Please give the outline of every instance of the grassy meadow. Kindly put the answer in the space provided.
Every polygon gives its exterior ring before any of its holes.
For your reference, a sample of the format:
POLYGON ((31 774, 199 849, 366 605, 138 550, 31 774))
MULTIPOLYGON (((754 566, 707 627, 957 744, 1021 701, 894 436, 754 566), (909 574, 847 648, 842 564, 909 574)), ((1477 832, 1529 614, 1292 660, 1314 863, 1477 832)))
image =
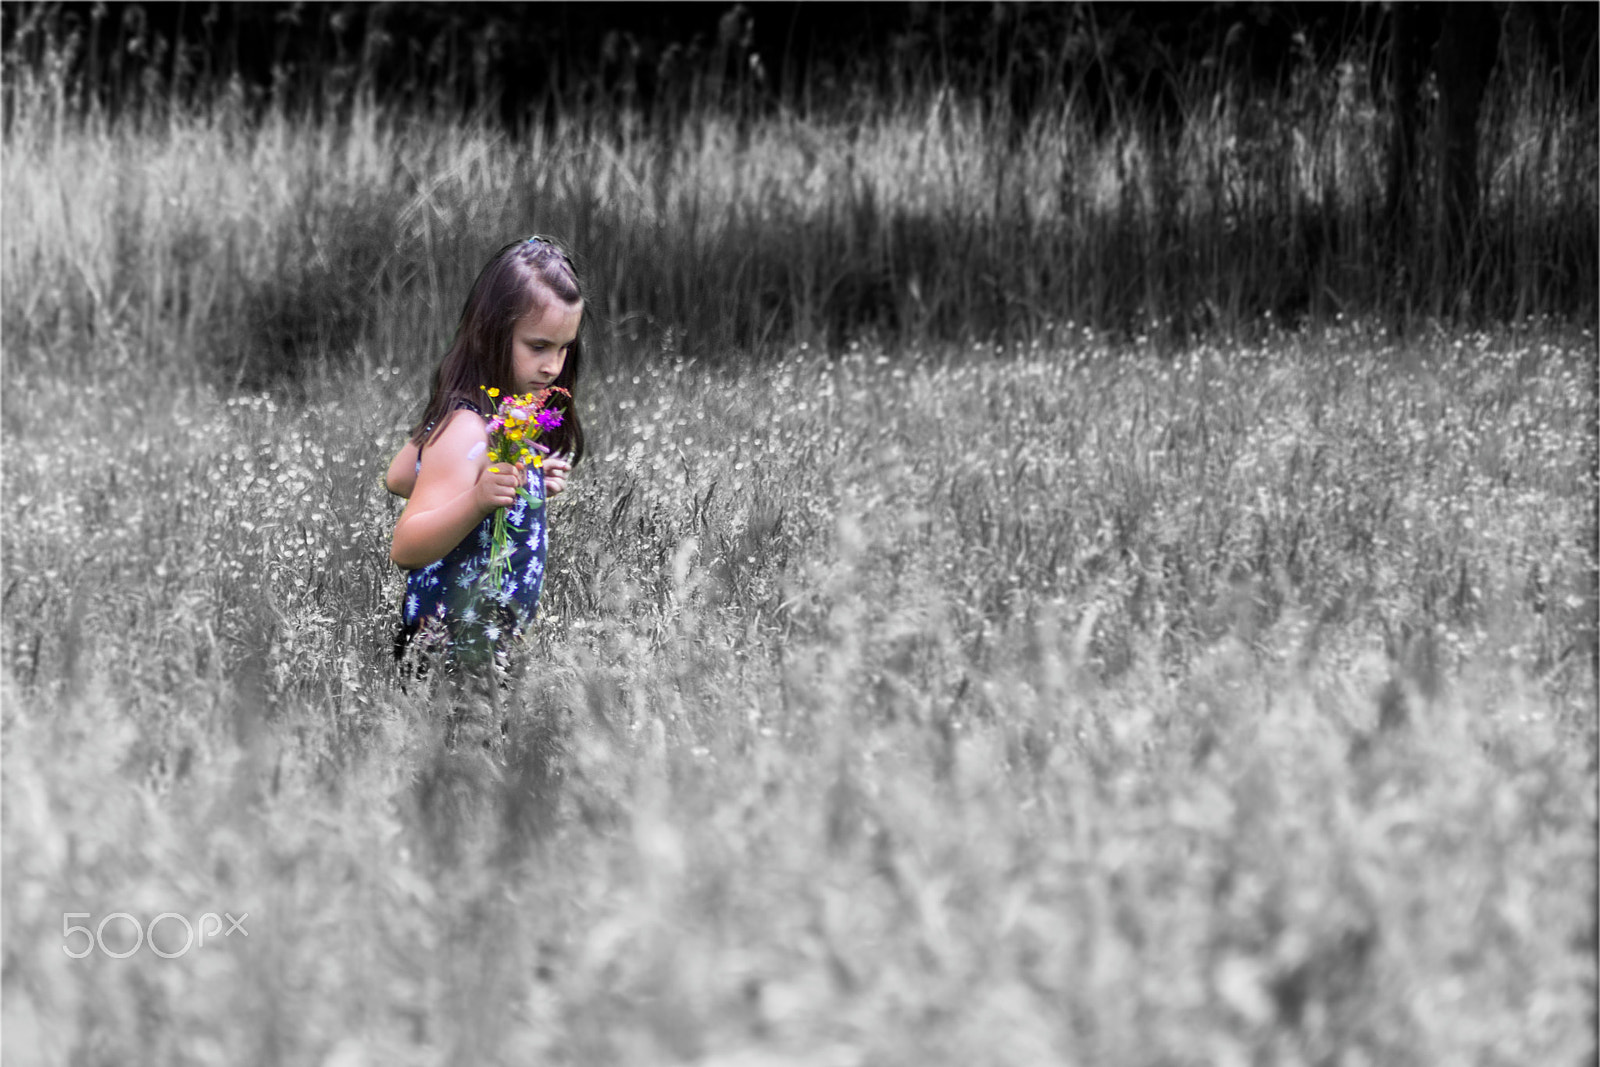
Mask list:
MULTIPOLYGON (((1336 309, 1296 330, 1214 303, 1207 334, 1167 330, 1190 260, 1152 276, 1116 259, 1159 213, 1115 183, 1138 183, 1137 137, 1078 156, 1015 142, 1009 169, 977 116, 927 100, 874 113, 855 137, 803 115, 742 131, 710 114, 675 140, 560 126, 549 143, 356 108, 343 124, 205 108, 114 123, 73 113, 51 82, 14 86, 2 166, 4 1050, 18 1064, 1580 1064, 1596 1049, 1595 332, 1570 316, 1402 333, 1336 309), (598 341, 584 399, 592 451, 552 510, 552 571, 510 740, 498 762, 441 745, 440 705, 387 658, 401 574, 386 561, 396 502, 381 477, 481 261, 504 237, 535 230, 566 235, 587 257, 598 341), (246 914, 245 933, 186 948, 176 919, 135 945, 129 921, 246 914), (1108 184, 1097 207, 1060 190, 1065 159, 1108 184), (984 265, 1042 259, 1064 289, 1028 289, 1038 274, 997 277, 984 265), (1159 287, 1116 323, 1133 277, 1159 287)), ((1593 231, 1593 192, 1503 193, 1523 213, 1552 202, 1593 231)), ((1205 248, 1242 293, 1276 275, 1219 239, 1205 248)), ((1592 167, 1593 144, 1537 149, 1528 167, 1592 167)), ((1523 278, 1529 304, 1558 291, 1537 268, 1523 278)))

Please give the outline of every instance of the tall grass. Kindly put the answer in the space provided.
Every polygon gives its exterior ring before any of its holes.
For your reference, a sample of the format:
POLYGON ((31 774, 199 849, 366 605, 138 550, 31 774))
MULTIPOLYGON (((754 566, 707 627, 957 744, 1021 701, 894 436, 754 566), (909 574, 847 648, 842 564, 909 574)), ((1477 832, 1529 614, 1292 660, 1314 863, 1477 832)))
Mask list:
POLYGON ((1174 130, 1138 117, 1101 129, 1070 94, 1018 125, 994 102, 932 89, 756 118, 707 105, 648 124, 627 109, 576 108, 513 136, 484 122, 392 112, 357 90, 311 119, 285 105, 250 103, 237 82, 185 107, 158 95, 111 116, 84 101, 68 75, 70 44, 55 44, 52 62, 8 66, 6 344, 22 360, 57 332, 165 325, 139 347, 231 383, 266 383, 312 359, 437 343, 468 277, 507 235, 537 230, 565 235, 585 256, 615 336, 653 341, 678 332, 707 352, 804 341, 840 348, 847 338, 871 332, 914 341, 1027 340, 1074 326, 1168 339, 1248 334, 1264 316, 1289 324, 1372 316, 1399 323, 1461 312, 1479 323, 1539 315, 1592 316, 1598 286, 1594 115, 1558 96, 1538 73, 1500 75, 1486 112, 1482 273, 1462 292, 1445 283, 1426 210, 1413 247, 1395 249, 1384 224, 1382 168, 1388 123, 1356 60, 1326 78, 1309 71, 1276 98, 1197 78, 1180 90, 1184 117, 1174 130))
POLYGON ((7 388, 4 785, 7 1050, 45 1062, 283 1063, 1024 1062, 1573 1062, 1592 1047, 1595 728, 1586 403, 1573 386, 1593 337, 1465 336, 1395 347, 1352 332, 1169 356, 1086 344, 1019 356, 801 352, 739 374, 672 356, 594 383, 595 453, 554 513, 553 571, 529 681, 513 693, 513 739, 498 771, 439 746, 439 713, 426 689, 402 690, 384 658, 400 589, 382 554, 394 508, 375 483, 417 393, 387 373, 332 379, 326 404, 158 393, 131 376, 79 383, 27 370, 7 388), (62 913, 153 915, 249 912, 249 933, 179 957, 66 958, 62 913), (136 456, 63 476, 62 455, 136 456))

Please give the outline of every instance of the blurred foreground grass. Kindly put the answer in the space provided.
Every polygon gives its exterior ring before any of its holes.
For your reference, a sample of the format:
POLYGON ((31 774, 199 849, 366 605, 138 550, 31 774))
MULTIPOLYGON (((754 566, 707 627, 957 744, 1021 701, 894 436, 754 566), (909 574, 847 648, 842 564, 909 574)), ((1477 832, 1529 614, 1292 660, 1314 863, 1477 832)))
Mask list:
MULTIPOLYGON (((505 766, 442 751, 428 696, 399 689, 385 657, 400 586, 385 551, 394 508, 376 482, 414 406, 414 372, 370 365, 324 380, 307 401, 217 394, 153 375, 101 337, 99 373, 70 381, 34 360, 7 378, 4 418, 4 1032, 15 1062, 98 1064, 922 1064, 1577 1063, 1594 1053, 1596 760, 1593 569, 1592 335, 1552 326, 1388 344, 1351 330, 1164 355, 1084 341, 1045 351, 809 354, 740 372, 657 351, 592 384, 594 452, 554 514, 553 575, 505 766), (62 917, 226 912, 249 929, 176 956, 67 958, 62 917)), ((103 937, 115 952, 132 942, 121 919, 103 937)))

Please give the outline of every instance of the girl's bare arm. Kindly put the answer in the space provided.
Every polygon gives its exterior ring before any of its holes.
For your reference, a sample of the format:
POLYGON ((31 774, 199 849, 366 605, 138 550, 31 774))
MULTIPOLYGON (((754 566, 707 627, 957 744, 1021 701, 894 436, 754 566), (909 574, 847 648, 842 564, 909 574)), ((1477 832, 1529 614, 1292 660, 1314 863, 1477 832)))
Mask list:
POLYGON ((499 462, 491 466, 483 456, 488 435, 479 417, 459 411, 422 451, 422 462, 409 501, 396 523, 391 546, 391 560, 399 566, 415 569, 443 558, 490 513, 513 502, 526 477, 522 466, 499 462))

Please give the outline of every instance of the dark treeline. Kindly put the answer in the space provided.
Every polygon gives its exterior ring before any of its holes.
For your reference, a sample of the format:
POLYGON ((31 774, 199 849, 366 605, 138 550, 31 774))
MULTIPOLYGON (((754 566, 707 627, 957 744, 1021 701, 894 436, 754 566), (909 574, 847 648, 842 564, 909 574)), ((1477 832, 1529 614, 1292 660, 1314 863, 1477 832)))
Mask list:
MULTIPOLYGON (((1012 335, 1022 306, 1038 321, 1067 318, 1134 333, 1165 322, 1182 335, 1268 316, 1292 322, 1340 314, 1375 315, 1400 326, 1417 317, 1504 319, 1540 314, 1590 316, 1596 306, 1600 239, 1594 209, 1598 5, 1590 3, 518 3, 13 3, 0 7, 7 137, 28 97, 14 90, 25 70, 50 69, 70 109, 128 126, 225 102, 227 114, 288 116, 336 128, 358 109, 486 125, 513 140, 541 136, 569 151, 642 134, 669 146, 712 115, 743 127, 787 114, 829 117, 851 155, 856 121, 912 101, 955 98, 983 111, 989 158, 1038 160, 1041 142, 1065 152, 1104 149, 1121 185, 1110 208, 1067 177, 1047 212, 998 187, 991 218, 887 201, 846 172, 835 179, 839 209, 810 218, 722 216, 702 233, 688 220, 640 238, 580 184, 541 208, 572 227, 615 283, 616 311, 746 344, 821 328, 836 339, 870 328, 899 334, 914 319, 926 336, 1012 335), (1050 124, 1086 124, 1088 137, 1040 134, 1050 124), (964 264, 946 268, 932 249, 964 248, 964 264), (692 300, 678 293, 686 276, 705 280, 692 300), (1234 141, 1213 154, 1195 150, 1196 142, 1234 141), (1296 138, 1317 142, 1295 159, 1296 138), (1334 128, 1359 121, 1359 138, 1334 128)), ((346 242, 363 254, 404 244, 401 235, 374 236, 388 209, 376 209, 346 242)), ((634 176, 667 187, 670 152, 634 176)), ((320 247, 343 247, 332 231, 320 247)))
POLYGON ((1024 117, 1054 93, 1079 93, 1109 119, 1116 104, 1175 117, 1185 72, 1200 68, 1262 87, 1279 85, 1307 63, 1324 70, 1351 54, 1374 56, 1373 77, 1432 70, 1443 80, 1456 76, 1448 30, 1465 30, 1517 62, 1541 64, 1564 92, 1592 100, 1596 91, 1596 45, 1600 6, 1588 3, 1100 3, 931 4, 927 3, 458 3, 7 3, 0 38, 9 56, 22 26, 47 18, 83 44, 76 54, 85 85, 109 111, 151 89, 187 98, 237 78, 252 97, 316 107, 358 85, 397 105, 450 107, 493 116, 512 129, 551 109, 604 99, 652 110, 695 104, 829 103, 866 90, 904 89, 907 80, 944 85, 1005 103, 1024 117))

